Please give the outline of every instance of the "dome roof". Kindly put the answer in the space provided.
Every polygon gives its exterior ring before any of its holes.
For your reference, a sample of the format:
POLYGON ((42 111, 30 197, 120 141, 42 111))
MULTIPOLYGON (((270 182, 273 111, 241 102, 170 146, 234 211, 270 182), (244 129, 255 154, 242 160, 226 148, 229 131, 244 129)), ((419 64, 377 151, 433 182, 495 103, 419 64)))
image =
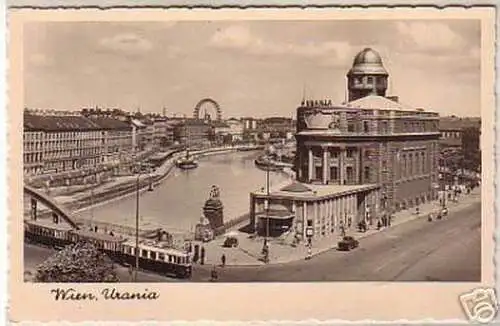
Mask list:
POLYGON ((282 188, 281 191, 299 193, 305 192, 309 192, 312 190, 301 183, 295 182, 291 184, 282 188))
POLYGON ((355 56, 351 70, 350 69, 349 74, 377 74, 388 75, 388 74, 383 65, 382 58, 378 52, 370 48, 366 48, 355 56))

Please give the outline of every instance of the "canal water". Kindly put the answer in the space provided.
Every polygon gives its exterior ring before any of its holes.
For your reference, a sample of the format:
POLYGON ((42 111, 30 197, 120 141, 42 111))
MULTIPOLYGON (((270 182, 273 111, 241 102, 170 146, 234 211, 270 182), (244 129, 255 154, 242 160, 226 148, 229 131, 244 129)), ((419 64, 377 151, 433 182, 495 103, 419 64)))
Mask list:
MULTIPOLYGON (((141 228, 161 227, 169 230, 192 231, 202 215, 202 208, 209 194, 212 185, 220 186, 221 200, 224 206, 224 221, 231 220, 249 212, 249 193, 266 186, 266 172, 255 167, 254 159, 258 156, 259 152, 236 152, 231 153, 204 157, 199 159, 199 165, 197 169, 185 171, 175 168, 166 179, 151 192, 145 191, 140 196, 140 222, 141 228)), ((135 223, 136 196, 128 196, 109 203, 76 213, 75 217, 85 219, 134 227, 135 223)), ((277 172, 270 172, 270 187, 286 183, 289 177, 283 173, 277 172)))

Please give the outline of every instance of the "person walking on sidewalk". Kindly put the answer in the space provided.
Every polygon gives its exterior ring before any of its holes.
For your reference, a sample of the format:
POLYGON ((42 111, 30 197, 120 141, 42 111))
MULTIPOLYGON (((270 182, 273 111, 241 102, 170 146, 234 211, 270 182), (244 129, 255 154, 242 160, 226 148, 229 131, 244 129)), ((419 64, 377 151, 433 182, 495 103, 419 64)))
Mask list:
POLYGON ((225 254, 222 254, 221 259, 222 267, 224 267, 226 263, 226 258, 225 254))
POLYGON ((308 245, 307 254, 306 256, 306 260, 310 260, 312 257, 312 246, 310 245, 308 245))
POLYGON ((203 265, 204 265, 205 259, 205 248, 203 247, 201 248, 200 257, 200 264, 203 265))

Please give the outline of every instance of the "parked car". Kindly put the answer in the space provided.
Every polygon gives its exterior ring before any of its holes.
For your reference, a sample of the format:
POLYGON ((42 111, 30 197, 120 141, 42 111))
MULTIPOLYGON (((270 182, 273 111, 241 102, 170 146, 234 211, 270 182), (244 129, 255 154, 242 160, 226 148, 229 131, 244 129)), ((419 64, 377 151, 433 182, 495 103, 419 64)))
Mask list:
POLYGON ((351 236, 344 236, 342 240, 338 242, 338 250, 343 251, 349 251, 358 247, 359 245, 359 241, 355 239, 351 236))
POLYGON ((227 237, 224 242, 223 246, 225 247, 229 247, 229 248, 233 247, 237 247, 238 245, 238 239, 234 237, 227 237))

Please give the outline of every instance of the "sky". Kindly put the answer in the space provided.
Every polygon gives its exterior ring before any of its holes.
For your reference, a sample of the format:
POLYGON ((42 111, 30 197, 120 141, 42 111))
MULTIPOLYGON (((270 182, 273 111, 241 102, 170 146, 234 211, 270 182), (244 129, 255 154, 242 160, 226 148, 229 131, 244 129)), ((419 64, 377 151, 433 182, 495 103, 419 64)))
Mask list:
MULTIPOLYGON (((164 106, 168 115, 179 114, 191 115, 194 108, 201 99, 208 97, 218 102, 224 117, 256 116, 293 116, 304 95, 310 99, 330 99, 335 103, 344 102, 346 95, 346 76, 355 55, 366 47, 371 47, 381 54, 384 65, 390 74, 388 95, 397 95, 402 103, 415 107, 438 111, 441 115, 480 116, 480 25, 478 20, 387 21, 379 20, 333 21, 253 21, 105 22, 29 22, 24 29, 24 63, 25 107, 32 108, 64 110, 78 110, 83 107, 103 107, 120 108, 127 111, 156 112, 161 113, 164 106)), ((212 114, 212 106, 203 107, 212 114)))

